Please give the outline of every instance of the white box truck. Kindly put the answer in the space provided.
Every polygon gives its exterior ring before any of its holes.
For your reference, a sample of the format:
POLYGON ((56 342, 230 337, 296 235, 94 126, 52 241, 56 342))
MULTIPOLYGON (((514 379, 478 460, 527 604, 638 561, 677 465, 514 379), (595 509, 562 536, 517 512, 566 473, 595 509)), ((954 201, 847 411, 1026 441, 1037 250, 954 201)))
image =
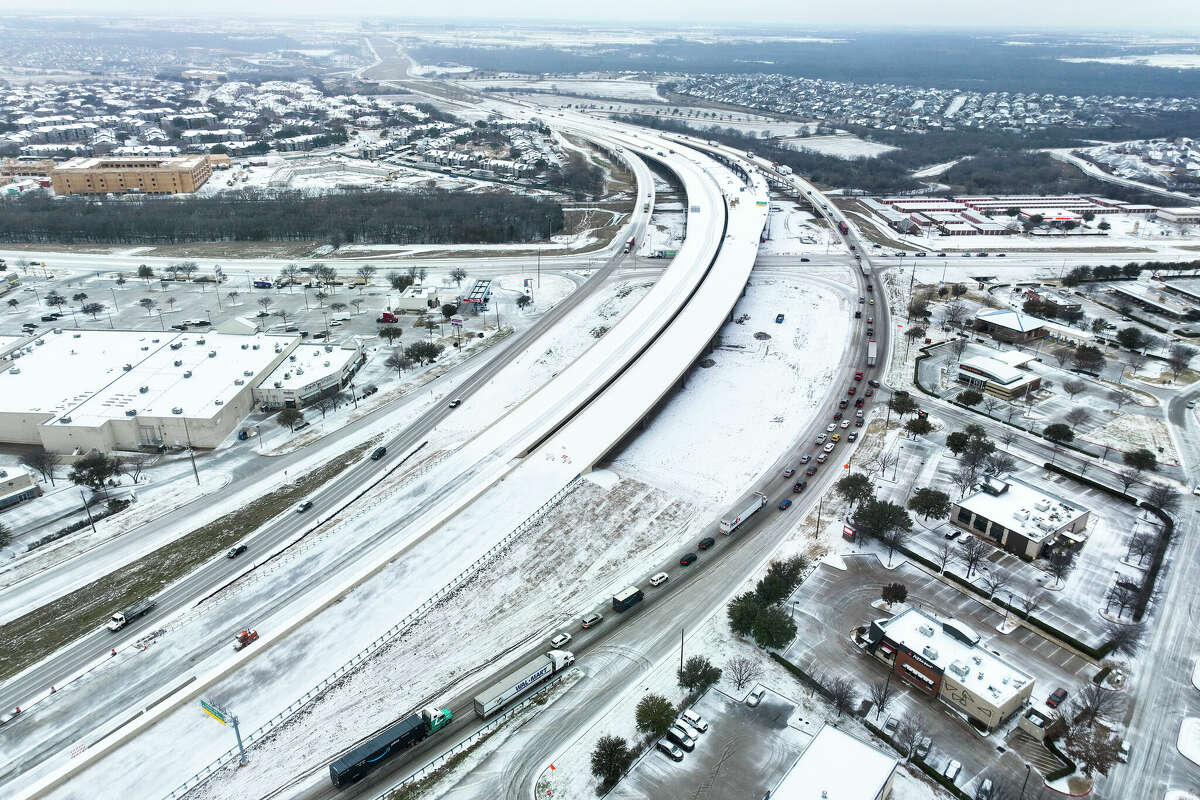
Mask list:
POLYGON ((763 494, 755 492, 746 504, 735 516, 725 518, 720 522, 719 529, 724 534, 730 534, 748 518, 767 503, 767 497, 763 494))

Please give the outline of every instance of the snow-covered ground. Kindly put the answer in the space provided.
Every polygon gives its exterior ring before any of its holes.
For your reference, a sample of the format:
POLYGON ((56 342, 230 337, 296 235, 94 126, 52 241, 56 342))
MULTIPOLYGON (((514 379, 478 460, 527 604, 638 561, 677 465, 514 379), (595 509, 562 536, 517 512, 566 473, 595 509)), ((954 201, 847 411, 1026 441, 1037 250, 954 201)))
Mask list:
POLYGON ((794 201, 779 199, 772 200, 767 232, 768 238, 759 246, 760 255, 807 255, 828 253, 837 240, 830 228, 794 201))
POLYGON ((1177 740, 1177 745, 1180 753, 1196 764, 1200 764, 1200 717, 1187 717, 1182 720, 1177 740))
POLYGON ((788 146, 798 150, 809 150, 822 154, 845 159, 870 158, 889 152, 898 148, 889 145, 867 141, 850 134, 829 136, 814 136, 787 140, 788 146))
MULTIPOLYGON (((1176 254, 1182 259, 1193 260, 1196 252, 1186 249, 1200 246, 1200 230, 1195 226, 1181 225, 1139 215, 1104 215, 1074 231, 1031 234, 1020 233, 1001 236, 944 236, 931 229, 920 235, 902 235, 884 226, 885 235, 912 248, 934 251, 972 251, 976 250, 1003 251, 1074 249, 1116 250, 1130 248, 1176 254), (1101 222, 1107 222, 1112 228, 1104 233, 1096 227, 1101 222)), ((988 264, 989 271, 1004 265, 988 264)), ((997 221, 1004 223, 1008 218, 998 216, 997 221)), ((1138 258, 1134 252, 1129 258, 1138 258)))
POLYGON ((849 320, 849 287, 840 292, 833 282, 810 279, 753 276, 746 294, 733 310, 734 319, 749 315, 744 324, 730 323, 721 328, 717 349, 688 378, 685 386, 655 416, 650 434, 641 436, 614 461, 613 468, 651 484, 682 492, 694 502, 714 511, 738 498, 754 476, 775 460, 779 441, 812 414, 823 397, 846 339, 849 320), (775 324, 775 315, 785 313, 783 324, 775 324), (704 425, 704 435, 697 435, 696 425, 704 425))
POLYGON ((323 153, 317 154, 283 155, 272 154, 255 159, 266 161, 267 166, 253 167, 240 162, 233 169, 216 172, 197 192, 197 196, 211 196, 230 191, 246 189, 300 189, 310 191, 331 191, 342 188, 403 190, 422 187, 431 181, 441 188, 449 190, 473 190, 495 186, 487 181, 449 176, 396 164, 323 153))
POLYGON ((1167 426, 1162 418, 1132 413, 1124 413, 1099 428, 1089 431, 1079 438, 1101 445, 1108 445, 1117 450, 1127 453, 1142 447, 1156 454, 1159 462, 1171 465, 1179 465, 1179 458, 1167 426))
POLYGON ((1084 63, 1089 62, 1116 65, 1145 66, 1169 69, 1200 69, 1200 54, 1194 53, 1157 53, 1153 54, 1120 56, 1110 57, 1063 57, 1057 60, 1069 63, 1084 63))

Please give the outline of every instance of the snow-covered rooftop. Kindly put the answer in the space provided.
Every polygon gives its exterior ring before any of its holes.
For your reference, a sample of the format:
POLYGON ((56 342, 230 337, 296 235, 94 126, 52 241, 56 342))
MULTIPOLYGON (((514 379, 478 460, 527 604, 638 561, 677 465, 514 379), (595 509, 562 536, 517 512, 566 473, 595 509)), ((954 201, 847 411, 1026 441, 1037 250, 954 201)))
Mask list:
POLYGON ((111 418, 124 418, 128 409, 143 415, 168 416, 176 413, 192 417, 211 418, 223 403, 258 377, 298 337, 269 335, 239 336, 214 333, 159 333, 135 331, 76 331, 57 329, 42 336, 20 352, 21 356, 10 369, 0 374, 0 413, 44 413, 48 421, 70 417, 74 425, 100 424, 111 418))
POLYGON ((356 357, 359 352, 355 347, 336 347, 332 345, 299 345, 264 379, 263 384, 269 384, 283 390, 301 390, 335 374, 340 374, 348 362, 356 357))
POLYGON ((1034 680, 1031 676, 1013 666, 978 644, 979 636, 969 627, 954 619, 942 620, 917 608, 910 607, 894 617, 877 623, 889 639, 920 655, 973 694, 997 706, 1003 706, 1034 680))
POLYGON ((980 374, 989 380, 1005 386, 1011 385, 1031 376, 1027 373, 1014 368, 1004 361, 985 355, 980 355, 962 359, 959 365, 960 369, 964 369, 969 372, 980 374))
POLYGON ((890 779, 897 763, 895 758, 835 727, 824 725, 770 796, 776 800, 877 800, 890 779))
POLYGON ((999 327, 1021 332, 1028 332, 1043 327, 1042 321, 1034 317, 1013 310, 992 310, 977 315, 977 319, 999 327))
POLYGON ((989 478, 983 489, 958 502, 959 506, 1017 533, 1032 541, 1040 541, 1074 523, 1089 512, 1087 508, 1009 475, 996 478, 989 478))

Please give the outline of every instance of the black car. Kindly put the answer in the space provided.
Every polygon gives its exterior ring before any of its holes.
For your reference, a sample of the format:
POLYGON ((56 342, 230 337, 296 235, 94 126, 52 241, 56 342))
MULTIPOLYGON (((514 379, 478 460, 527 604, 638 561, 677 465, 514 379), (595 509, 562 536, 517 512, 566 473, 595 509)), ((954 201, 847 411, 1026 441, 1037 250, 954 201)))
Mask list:
POLYGON ((785 315, 781 313, 777 315, 775 320, 777 324, 780 324, 784 322, 785 316, 785 315))
POLYGON ((794 493, 800 493, 805 489, 807 485, 807 481, 798 481, 793 485, 792 489, 794 493))
POLYGON ((375 448, 370 457, 373 460, 378 460, 382 458, 387 452, 386 447, 382 446, 375 448))
POLYGON ((948 540, 955 540, 961 535, 962 531, 957 529, 954 529, 944 534, 944 538, 948 540))
POLYGON ((814 464, 808 467, 805 471, 805 474, 810 477, 816 474, 817 470, 817 466, 814 464))
POLYGON ((707 550, 715 544, 715 539, 712 537, 705 537, 697 545, 698 549, 703 550, 707 550))
POLYGON ((228 550, 225 556, 229 559, 233 559, 243 553, 247 550, 247 545, 239 543, 228 550))
POLYGON ((873 379, 868 381, 868 384, 872 387, 877 388, 881 387, 879 381, 873 379))
POLYGON ((54 315, 50 314, 51 315, 44 315, 41 317, 41 321, 46 322, 53 322, 57 321, 58 317, 54 315))
POLYGON ((697 560, 697 555, 694 553, 688 553, 679 560, 680 566, 687 566, 697 560))

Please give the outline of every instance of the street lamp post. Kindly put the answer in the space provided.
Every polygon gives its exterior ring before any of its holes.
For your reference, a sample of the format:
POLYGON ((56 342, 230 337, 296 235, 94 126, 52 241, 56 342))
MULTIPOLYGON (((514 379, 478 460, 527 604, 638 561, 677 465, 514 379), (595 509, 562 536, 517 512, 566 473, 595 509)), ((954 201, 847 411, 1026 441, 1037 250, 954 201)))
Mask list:
POLYGON ((1025 796, 1025 790, 1030 776, 1031 770, 1031 766, 1027 761, 1024 765, 1026 769, 1026 775, 1021 789, 1020 796, 1020 800, 1024 800, 1025 796))

